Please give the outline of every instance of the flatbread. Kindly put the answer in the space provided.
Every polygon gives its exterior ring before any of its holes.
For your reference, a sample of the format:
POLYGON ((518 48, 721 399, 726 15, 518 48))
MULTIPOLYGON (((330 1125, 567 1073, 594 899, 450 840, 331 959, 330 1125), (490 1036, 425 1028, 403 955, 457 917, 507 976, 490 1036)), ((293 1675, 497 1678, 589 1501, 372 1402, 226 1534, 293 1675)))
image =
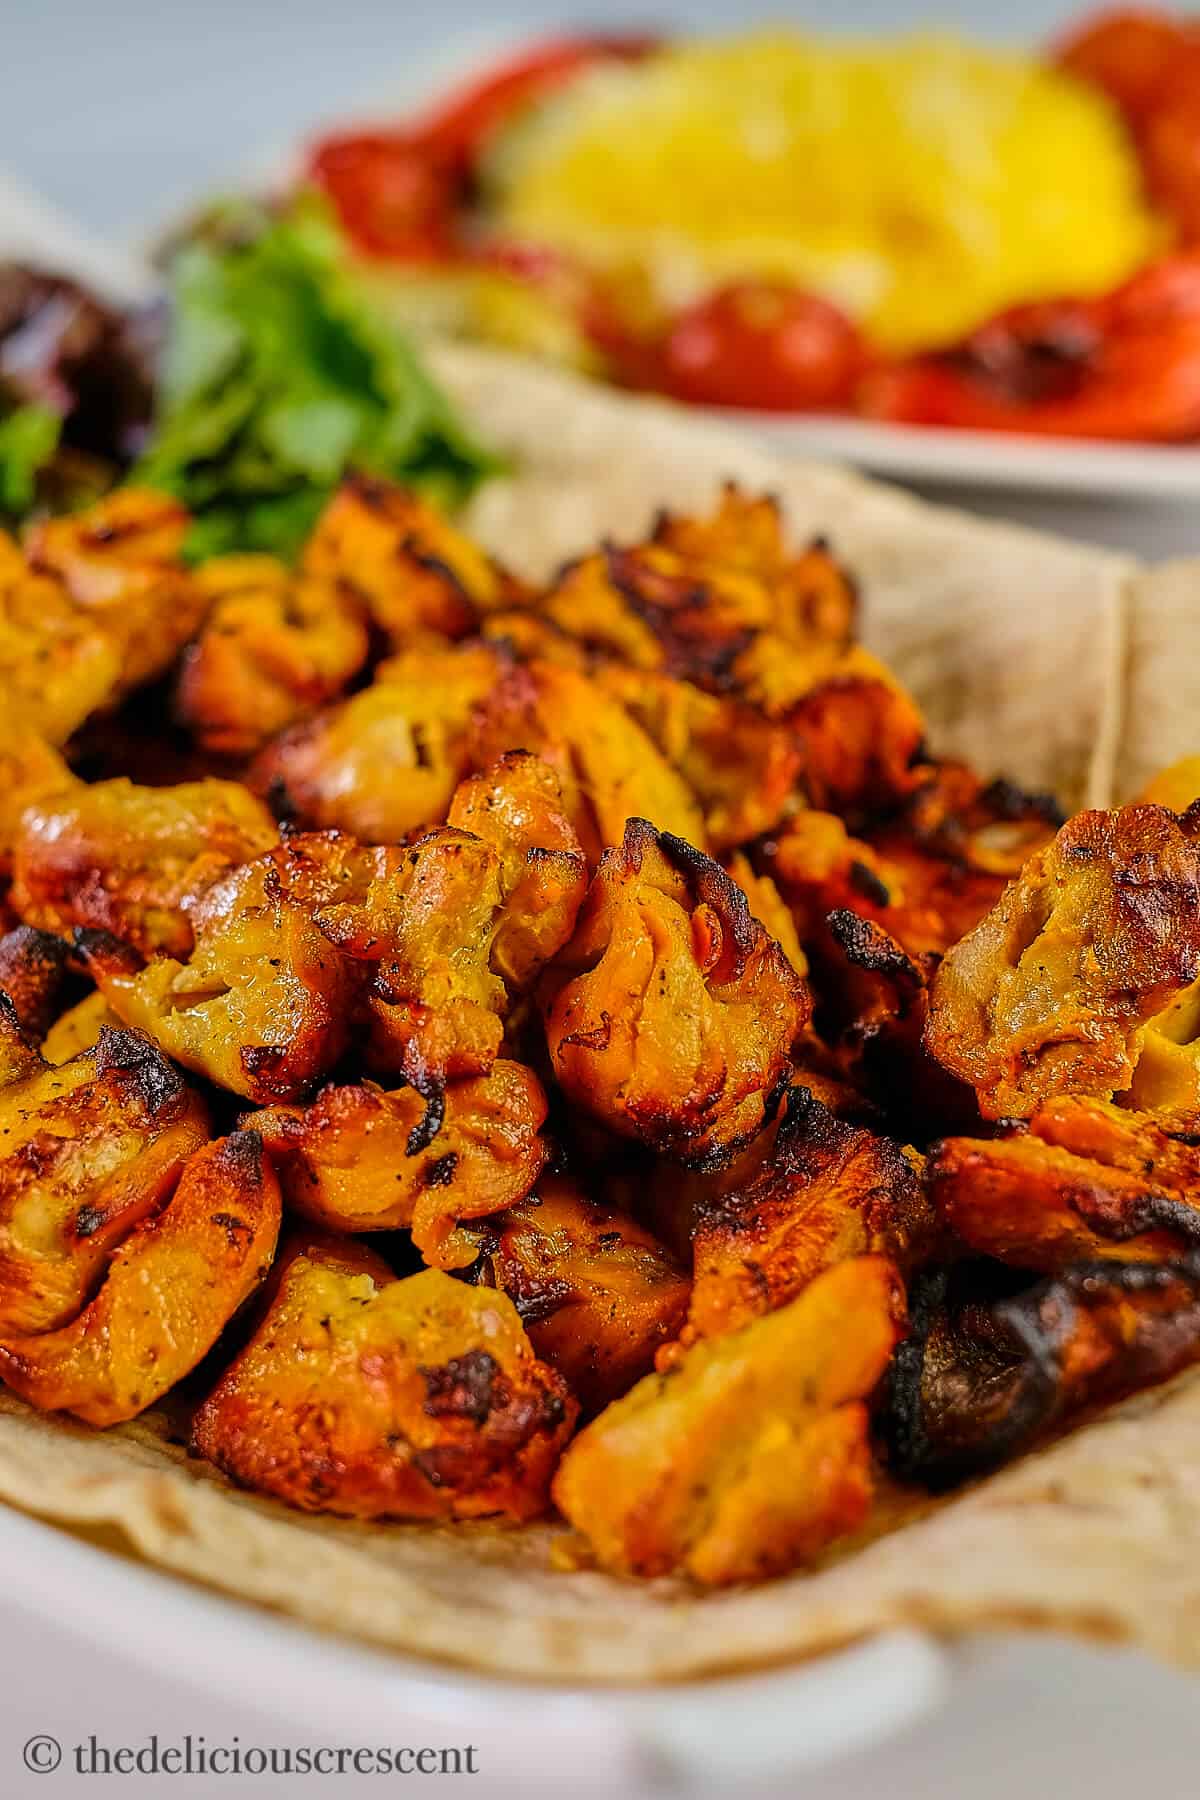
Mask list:
MULTIPOLYGON (((367 1526, 306 1516, 235 1490, 173 1443, 157 1415, 102 1434, 0 1395, 0 1498, 66 1526, 116 1528, 134 1551, 169 1569, 349 1636, 482 1671, 547 1680, 646 1681, 693 1677, 814 1654, 892 1626, 913 1624, 944 1632, 1013 1624, 1062 1628, 1133 1641, 1177 1662, 1200 1667, 1200 1371, 1194 1371, 823 1567, 754 1589, 704 1595, 678 1582, 637 1583, 551 1567, 552 1524, 515 1532, 486 1527, 367 1526)), ((1192 686, 1200 688, 1200 658, 1181 669, 1172 634, 1186 622, 1196 574, 1178 569, 1149 579, 1127 559, 926 505, 840 470, 783 461, 660 402, 627 399, 492 353, 445 346, 433 358, 450 395, 512 462, 511 472, 478 495, 467 525, 520 572, 537 577, 606 534, 636 537, 659 507, 705 508, 726 478, 778 493, 797 542, 825 534, 862 583, 865 638, 912 688, 928 714, 935 748, 1076 802, 1100 803, 1191 746, 1192 686), (1122 730, 1168 675, 1185 700, 1128 739, 1122 730)))
POLYGON ((1114 778, 1118 799, 1133 798, 1155 774, 1179 758, 1200 752, 1200 559, 1180 559, 1142 573, 1135 579, 1128 616, 1125 671, 1121 689, 1122 716, 1119 727, 1119 756, 1114 778))

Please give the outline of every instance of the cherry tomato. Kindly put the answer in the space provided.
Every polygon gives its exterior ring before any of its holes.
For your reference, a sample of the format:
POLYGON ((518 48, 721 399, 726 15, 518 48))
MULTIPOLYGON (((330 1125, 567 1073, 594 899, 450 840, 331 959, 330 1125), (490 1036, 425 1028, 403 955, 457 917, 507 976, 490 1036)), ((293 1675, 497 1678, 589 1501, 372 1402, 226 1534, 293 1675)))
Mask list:
POLYGON ((491 136, 519 110, 592 63, 612 58, 629 59, 647 53, 655 41, 644 37, 597 37, 562 40, 540 45, 491 71, 404 130, 358 133, 327 138, 314 149, 309 162, 309 177, 330 197, 345 231, 366 254, 412 261, 444 261, 455 256, 458 215, 467 198, 477 158, 491 136))
POLYGON ((416 123, 415 132, 463 168, 471 169, 488 140, 515 114, 585 68, 605 60, 634 60, 651 52, 659 40, 646 35, 596 36, 542 42, 492 70, 440 103, 416 123))
POLYGON ((749 281, 724 287, 681 313, 668 330, 659 352, 660 382, 672 396, 694 403, 775 411, 817 410, 845 405, 866 363, 863 341, 855 325, 833 305, 818 297, 783 284, 749 281))
POLYGON ((1200 54, 1195 58, 1194 87, 1173 89, 1147 119, 1141 133, 1141 148, 1147 185, 1154 200, 1175 221, 1184 242, 1200 242, 1200 54))
POLYGON ((423 141, 408 134, 378 132, 326 139, 310 158, 310 179, 328 195, 348 236, 367 254, 413 261, 442 261, 453 255, 455 214, 461 187, 450 163, 423 141))
POLYGON ((859 396, 864 412, 899 422, 1089 438, 1176 441, 1200 437, 1200 253, 1181 253, 1141 272, 1104 300, 1023 309, 994 321, 954 351, 908 360, 872 374, 859 396))
POLYGON ((1165 12, 1131 9, 1100 12, 1084 23, 1080 29, 1058 45, 1053 53, 1060 66, 1104 90, 1132 121, 1139 121, 1153 106, 1187 45, 1188 29, 1165 12))

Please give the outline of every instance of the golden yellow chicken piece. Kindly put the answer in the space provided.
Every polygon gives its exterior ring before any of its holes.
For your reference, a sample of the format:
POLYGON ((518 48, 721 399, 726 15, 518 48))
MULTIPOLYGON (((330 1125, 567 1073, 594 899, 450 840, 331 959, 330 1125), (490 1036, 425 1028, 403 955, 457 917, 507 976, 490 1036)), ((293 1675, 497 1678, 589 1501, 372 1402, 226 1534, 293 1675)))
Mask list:
POLYGON ((542 661, 512 668, 490 691, 479 709, 474 740, 476 760, 482 764, 513 748, 531 750, 553 767, 561 783, 566 808, 590 862, 595 863, 604 847, 620 843, 628 819, 640 816, 695 843, 704 840, 704 822, 699 804, 681 775, 668 762, 647 731, 598 682, 570 668, 542 661))
POLYGON ((260 1106, 300 1099, 328 1074, 349 1044, 363 985, 362 973, 334 948, 313 919, 317 907, 365 890, 390 853, 371 850, 331 833, 290 836, 273 850, 238 869, 210 889, 190 913, 196 943, 188 962, 160 955, 141 967, 135 952, 105 933, 80 932, 76 947, 104 999, 126 1023, 146 1031, 171 1057, 260 1106))
POLYGON ((535 1194, 485 1222, 474 1234, 483 1244, 477 1279, 502 1290, 515 1304, 537 1355, 561 1373, 588 1418, 623 1394, 653 1367, 657 1350, 677 1336, 685 1317, 691 1284, 682 1267, 654 1237, 627 1214, 593 1203, 569 1177, 546 1175, 539 1182, 535 1194))
POLYGON ((347 830, 366 842, 393 843, 444 819, 455 786, 472 766, 471 731, 474 712, 501 678, 501 657, 490 645, 468 644, 411 650, 383 665, 371 687, 287 731, 256 758, 248 777, 252 789, 268 798, 277 814, 306 825, 347 830))
POLYGON ((498 1053, 509 1006, 570 937, 587 885, 587 869, 552 771, 533 757, 514 754, 462 786, 452 800, 451 817, 472 829, 452 824, 427 834, 405 851, 396 851, 361 899, 322 907, 316 919, 335 945, 370 969, 373 1031, 368 1053, 375 1067, 398 1072, 434 1104, 446 1082, 489 1071, 498 1053))
POLYGON ((691 789, 703 811, 705 842, 715 855, 777 828, 792 802, 802 759, 799 743, 785 725, 768 720, 754 708, 736 700, 708 693, 688 682, 618 664, 598 667, 593 679, 625 707, 691 789))
POLYGON ((540 1133, 547 1111, 547 1099, 535 1075, 518 1063, 496 1060, 489 1074, 455 1083, 446 1090, 442 1115, 432 1136, 427 1129, 428 1105, 412 1087, 386 1092, 372 1083, 328 1087, 306 1108, 280 1107, 246 1117, 241 1123, 259 1131, 278 1171, 288 1205, 316 1224, 352 1233, 410 1227, 414 1244, 428 1263, 449 1269, 474 1261, 478 1249, 457 1223, 495 1213, 521 1199, 533 1186, 549 1153, 540 1133))
POLYGON ((134 1223, 106 1258, 100 1289, 71 1322, 38 1336, 7 1336, 0 1343, 0 1377, 21 1397, 42 1410, 68 1410, 92 1425, 105 1426, 132 1418, 162 1396, 202 1360, 234 1314, 265 1277, 274 1254, 282 1211, 278 1184, 255 1133, 239 1132, 198 1149, 185 1165, 174 1192, 159 1211, 134 1223))
POLYGON ((1083 1260, 1163 1261, 1200 1246, 1200 1156, 1193 1119, 1152 1118, 1095 1099, 1066 1096, 1047 1102, 1031 1117, 1028 1134, 986 1141, 950 1137, 934 1147, 926 1167, 930 1194, 943 1220, 968 1248, 1022 1268, 1053 1272, 1083 1260))
POLYGON ((553 1487, 554 1502, 586 1541, 598 1566, 617 1573, 656 1576, 679 1573, 707 1586, 767 1578, 806 1562, 865 1519, 872 1491, 867 1400, 880 1380, 903 1328, 903 1292, 897 1271, 882 1258, 859 1258, 830 1268, 790 1304, 725 1335, 697 1343, 667 1373, 649 1375, 583 1430, 563 1456, 553 1487))
POLYGON ((207 600, 181 561, 181 552, 189 521, 181 505, 159 493, 123 486, 83 512, 41 521, 29 530, 24 547, 32 570, 59 580, 81 615, 103 630, 119 649, 118 693, 125 693, 163 673, 203 620, 207 600))
POLYGON ((1180 816, 1155 805, 1136 805, 1109 812, 1083 811, 1068 823, 1049 847, 1035 855, 986 918, 944 957, 933 984, 926 1042, 941 1064, 974 1088, 985 1117, 1028 1117, 1047 1099, 1070 1092, 1107 1098, 1129 1086, 1149 1022, 1200 975, 1200 810, 1180 816))
MULTIPOLYGON (((0 883, 10 876, 13 846, 22 815, 27 805, 41 797, 71 788, 74 779, 66 763, 52 747, 33 732, 10 727, 0 720, 0 883)), ((3 657, 3 627, 0 623, 0 664, 3 657)), ((0 610, 4 604, 0 594, 0 610)))
POLYGON ((238 782, 210 779, 169 787, 142 787, 122 778, 86 785, 77 782, 60 794, 32 803, 23 815, 14 844, 12 905, 29 924, 67 935, 76 927, 113 933, 147 957, 159 953, 186 958, 194 944, 189 912, 216 882, 278 841, 278 833, 267 809, 238 782))
POLYGON ((302 566, 306 573, 343 586, 359 597, 376 626, 397 649, 406 649, 422 635, 461 639, 474 631, 478 615, 515 599, 520 592, 510 576, 453 527, 439 510, 412 492, 366 475, 348 477, 321 517, 304 551, 302 566))
POLYGON ((94 1048, 104 1027, 120 1029, 122 1022, 98 990, 93 990, 74 1006, 61 1014, 47 1032, 41 1046, 42 1054, 48 1064, 58 1067, 80 1053, 94 1048))
POLYGON ((471 1287, 435 1269, 398 1281, 381 1261, 348 1244, 315 1246, 286 1263, 278 1291, 259 1329, 194 1417, 193 1448, 240 1484, 304 1509, 362 1518, 448 1519, 498 1515, 520 1523, 545 1511, 551 1474, 577 1411, 560 1377, 536 1359, 510 1300, 494 1291, 471 1287))
MULTIPOLYGON (((112 703, 122 688, 122 652, 120 643, 100 622, 77 606, 59 582, 30 570, 12 541, 0 533, 0 687, 5 703, 0 754, 6 763, 14 759, 31 760, 39 753, 41 739, 54 746, 63 744, 93 712, 112 703)), ((12 803, 6 790, 4 808, 7 815, 12 803)))
POLYGON ((115 1246, 167 1199, 187 1158, 209 1137, 205 1104, 151 1042, 129 1031, 102 1031, 95 1047, 59 1068, 52 1067, 21 1037, 14 1011, 0 995, 0 1335, 49 1332, 72 1318, 90 1296, 115 1246))
POLYGON ((68 947, 61 939, 22 924, 0 938, 0 992, 7 996, 21 1032, 32 1041, 41 1041, 50 1028, 67 974, 68 947))
POLYGON ((1156 804, 1183 814, 1200 796, 1200 756, 1192 755, 1179 760, 1154 776, 1137 797, 1139 803, 1156 804))
POLYGON ((890 1139, 838 1118, 803 1086, 792 1086, 769 1156, 744 1184, 729 1190, 700 1213, 693 1231, 695 1285, 683 1341, 719 1335, 791 1301, 827 1267, 866 1254, 885 1254, 903 1269, 933 1246, 936 1221, 920 1182, 919 1159, 890 1139))
POLYGON ((693 1167, 720 1167, 757 1134, 773 1111, 773 1099, 790 1074, 789 1052, 810 1015, 808 990, 779 946, 751 916, 745 896, 721 868, 681 839, 657 831, 644 820, 631 820, 620 848, 605 853, 545 1000, 547 1038, 556 1075, 568 1100, 622 1136, 632 1137, 693 1167))
POLYGON ((176 713, 202 747, 215 755, 250 757, 278 733, 340 697, 367 661, 370 645, 365 615, 359 604, 331 579, 295 574, 271 556, 241 555, 212 559, 195 576, 206 603, 206 619, 198 638, 185 653, 176 696, 176 713))

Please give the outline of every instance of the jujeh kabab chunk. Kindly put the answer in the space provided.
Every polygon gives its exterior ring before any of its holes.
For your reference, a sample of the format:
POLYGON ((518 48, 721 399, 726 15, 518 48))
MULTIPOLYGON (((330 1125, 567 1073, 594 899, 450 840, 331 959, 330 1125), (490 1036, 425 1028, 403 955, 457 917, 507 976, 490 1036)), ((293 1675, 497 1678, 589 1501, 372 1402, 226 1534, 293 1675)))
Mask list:
POLYGON ((0 549, 0 1380, 27 1404, 105 1431, 143 1414, 261 1502, 356 1520, 559 1522, 554 1563, 705 1588, 755 1581, 844 1554, 897 1518, 1200 1360, 1200 827, 1199 778, 1180 766, 1133 805, 1061 819, 1049 798, 937 755, 914 697, 856 636, 857 586, 830 544, 792 544, 779 505, 728 487, 710 517, 660 516, 645 541, 583 550, 541 588, 521 583, 425 501, 363 474, 336 493, 294 568, 261 554, 186 566, 178 504, 131 488, 0 549))

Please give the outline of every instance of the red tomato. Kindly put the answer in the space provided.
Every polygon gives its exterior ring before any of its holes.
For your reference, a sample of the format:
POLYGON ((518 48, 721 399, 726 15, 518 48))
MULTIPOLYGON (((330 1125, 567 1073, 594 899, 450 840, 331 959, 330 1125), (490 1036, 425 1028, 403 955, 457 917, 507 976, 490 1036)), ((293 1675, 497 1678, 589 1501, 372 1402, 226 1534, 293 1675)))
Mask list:
POLYGON ((428 144, 407 134, 381 132, 326 139, 311 157, 309 176, 329 197, 346 232, 366 254, 415 261, 442 261, 453 253, 454 219, 460 184, 446 159, 433 152, 428 144))
POLYGON ((1104 90, 1132 121, 1139 121, 1154 104, 1188 43, 1188 29, 1168 14, 1156 11, 1131 9, 1099 12, 1052 52, 1059 65, 1104 90))
POLYGON ((611 59, 634 60, 653 50, 659 40, 645 36, 594 36, 546 41, 503 63, 443 101, 416 123, 416 134, 437 147, 461 167, 471 169, 486 142, 517 112, 591 64, 611 59))
POLYGON ((899 422, 1087 438, 1176 441, 1200 437, 1200 253, 1180 253, 1138 274, 1105 300, 1020 309, 991 323, 956 350, 900 363, 872 375, 859 395, 864 412, 899 422))
POLYGON ((670 327, 659 351, 661 383, 673 396, 693 403, 784 412, 833 408, 846 404, 866 363, 865 347, 856 326, 837 308, 820 298, 783 284, 751 281, 727 286, 682 312, 670 327))
POLYGON ((1147 185, 1156 203, 1175 220, 1184 242, 1200 242, 1200 54, 1195 59, 1194 86, 1173 88, 1147 119, 1141 134, 1141 148, 1147 185))

